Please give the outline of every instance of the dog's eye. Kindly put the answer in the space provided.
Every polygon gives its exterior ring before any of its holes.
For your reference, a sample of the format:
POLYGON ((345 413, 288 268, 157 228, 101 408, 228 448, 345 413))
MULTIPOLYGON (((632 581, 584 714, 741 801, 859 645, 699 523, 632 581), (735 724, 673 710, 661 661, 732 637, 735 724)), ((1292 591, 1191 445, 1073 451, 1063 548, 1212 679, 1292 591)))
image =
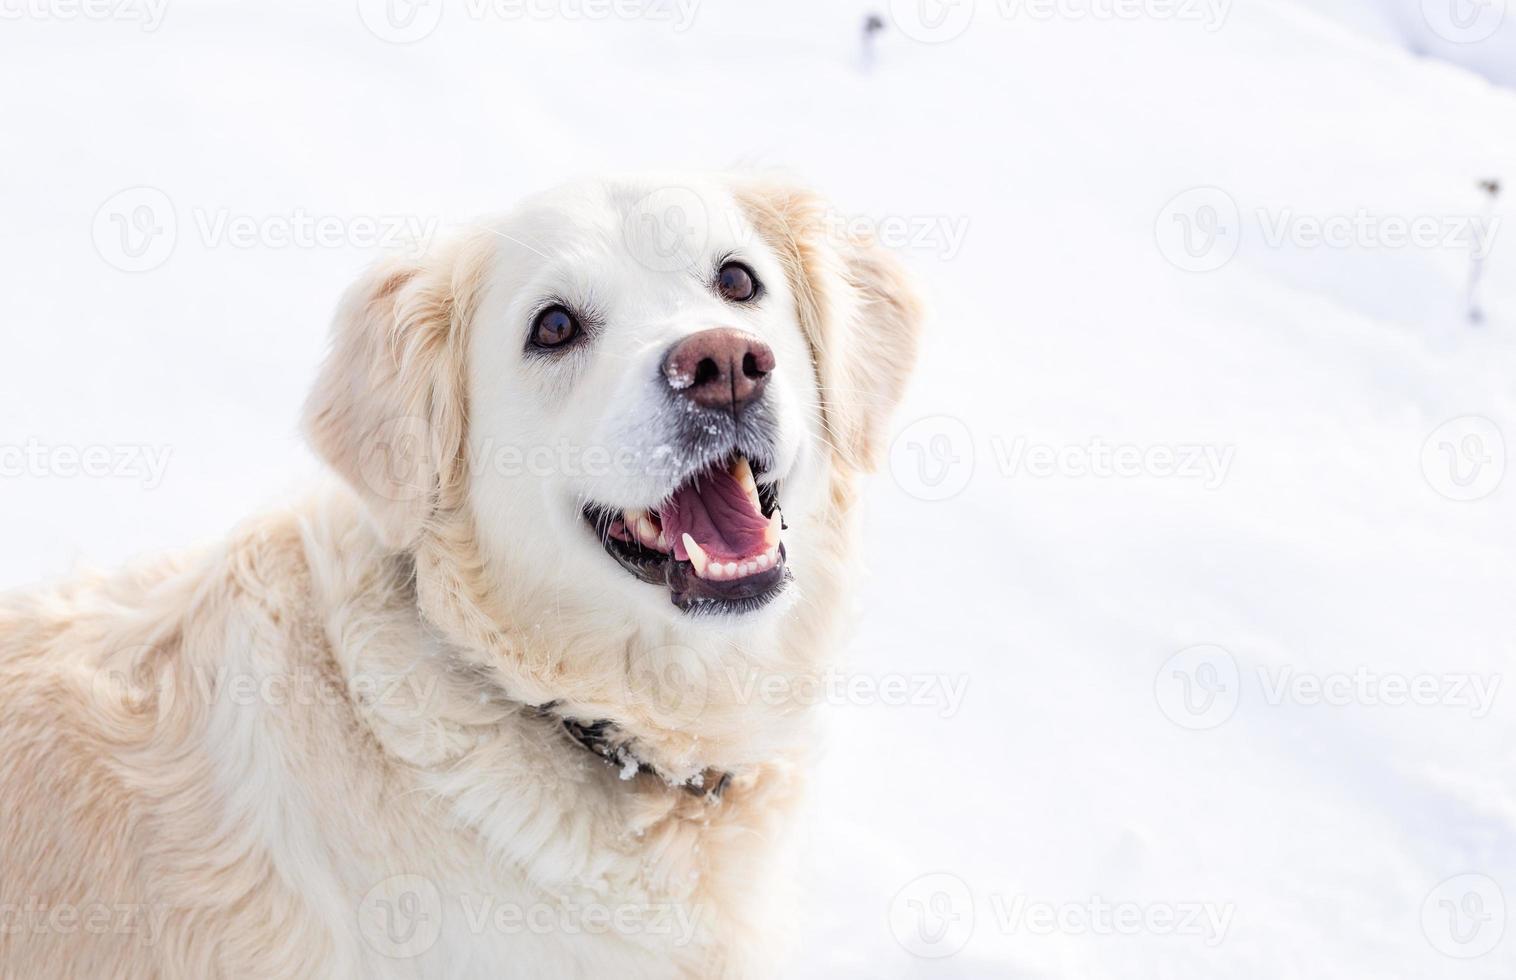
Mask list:
POLYGON ((743 264, 734 261, 722 264, 717 277, 717 287, 724 298, 736 302, 746 302, 754 298, 758 291, 758 282, 752 272, 743 264))
POLYGON ((543 310, 536 318, 533 325, 531 339, 534 346, 541 348, 554 348, 562 346, 576 338, 582 330, 577 318, 564 307, 556 305, 543 310))

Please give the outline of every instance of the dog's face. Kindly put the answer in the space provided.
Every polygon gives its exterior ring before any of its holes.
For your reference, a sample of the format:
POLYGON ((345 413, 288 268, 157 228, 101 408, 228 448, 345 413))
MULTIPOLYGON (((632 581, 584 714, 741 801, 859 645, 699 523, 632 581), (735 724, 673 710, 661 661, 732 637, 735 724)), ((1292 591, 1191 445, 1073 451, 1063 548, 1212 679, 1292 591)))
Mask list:
POLYGON ((783 261, 756 230, 729 191, 713 182, 589 181, 533 199, 494 227, 500 234, 468 343, 471 498, 484 541, 499 543, 498 561, 554 590, 583 590, 682 616, 741 615, 764 608, 784 594, 793 578, 782 530, 786 517, 798 529, 814 511, 826 478, 819 383, 783 261))
POLYGON ((353 289, 338 319, 336 347, 310 405, 309 426, 316 446, 363 493, 390 540, 412 547, 440 522, 466 513, 476 548, 499 588, 534 596, 544 615, 588 605, 604 615, 724 621, 782 608, 804 585, 805 567, 836 520, 838 475, 865 462, 910 365, 918 311, 892 262, 860 243, 833 240, 816 199, 798 192, 714 179, 678 177, 586 181, 530 199, 507 216, 415 266, 387 265, 353 289))

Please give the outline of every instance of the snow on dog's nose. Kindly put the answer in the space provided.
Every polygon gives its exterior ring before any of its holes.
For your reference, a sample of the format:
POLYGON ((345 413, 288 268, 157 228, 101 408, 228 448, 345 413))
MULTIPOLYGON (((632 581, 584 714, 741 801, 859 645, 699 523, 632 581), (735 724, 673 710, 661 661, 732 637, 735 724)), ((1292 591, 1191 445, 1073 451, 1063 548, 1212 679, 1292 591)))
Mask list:
POLYGON ((670 349, 663 362, 663 373, 672 389, 701 408, 729 410, 735 416, 746 405, 761 395, 775 366, 775 359, 772 349, 754 336, 732 328, 716 328, 702 331, 685 338, 670 349))

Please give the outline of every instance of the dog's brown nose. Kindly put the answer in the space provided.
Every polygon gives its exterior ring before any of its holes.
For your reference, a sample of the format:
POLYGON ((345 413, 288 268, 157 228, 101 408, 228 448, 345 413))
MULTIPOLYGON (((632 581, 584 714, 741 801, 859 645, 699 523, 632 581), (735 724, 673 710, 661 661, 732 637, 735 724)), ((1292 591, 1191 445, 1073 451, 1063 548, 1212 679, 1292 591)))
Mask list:
POLYGON ((760 395, 775 364, 774 354, 769 346, 751 335, 732 328, 717 328, 702 331, 685 338, 670 349, 663 362, 664 375, 672 389, 704 408, 731 410, 734 415, 744 406, 760 395))

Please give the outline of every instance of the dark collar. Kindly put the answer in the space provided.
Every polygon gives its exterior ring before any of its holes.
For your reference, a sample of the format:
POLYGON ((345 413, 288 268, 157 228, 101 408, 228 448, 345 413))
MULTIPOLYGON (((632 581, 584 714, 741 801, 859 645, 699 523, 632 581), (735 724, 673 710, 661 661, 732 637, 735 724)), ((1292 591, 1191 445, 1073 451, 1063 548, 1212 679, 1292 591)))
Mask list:
POLYGON ((730 773, 714 769, 706 769, 682 783, 672 783, 657 768, 636 756, 631 743, 611 720, 583 722, 562 716, 555 710, 559 702, 555 701, 536 707, 537 713, 558 721, 564 732, 576 743, 619 771, 622 779, 628 779, 639 773, 649 773, 693 795, 702 797, 712 802, 719 800, 731 777, 730 773))

